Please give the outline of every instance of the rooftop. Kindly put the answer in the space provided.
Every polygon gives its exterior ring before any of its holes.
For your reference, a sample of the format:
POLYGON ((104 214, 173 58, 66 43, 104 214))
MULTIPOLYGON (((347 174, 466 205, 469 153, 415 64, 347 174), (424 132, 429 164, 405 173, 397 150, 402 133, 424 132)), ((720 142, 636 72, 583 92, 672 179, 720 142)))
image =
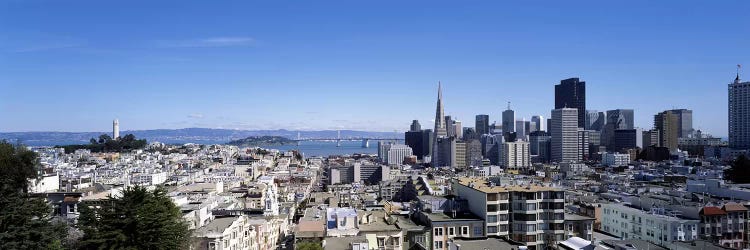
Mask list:
POLYGON ((565 213, 564 216, 564 220, 567 221, 574 221, 595 220, 595 218, 584 216, 583 216, 576 214, 569 213, 565 213))
POLYGON ((475 249, 479 250, 486 249, 513 249, 513 245, 500 239, 494 238, 486 238, 488 239, 476 240, 462 240, 460 239, 454 240, 454 243, 460 247, 460 249, 475 249))
POLYGON ((561 189, 552 187, 539 185, 535 184, 523 185, 491 185, 488 180, 482 178, 466 177, 462 177, 457 179, 459 184, 472 188, 481 192, 487 193, 508 192, 525 192, 548 191, 562 191, 561 189))
POLYGON ((466 220, 477 220, 482 221, 482 219, 470 213, 457 213, 455 219, 450 216, 444 213, 432 213, 422 212, 430 221, 435 222, 451 221, 466 220))
POLYGON ((196 235, 205 235, 211 233, 215 233, 222 234, 227 228, 231 226, 233 222, 241 218, 242 217, 236 216, 231 217, 220 217, 215 219, 208 224, 196 230, 196 235))

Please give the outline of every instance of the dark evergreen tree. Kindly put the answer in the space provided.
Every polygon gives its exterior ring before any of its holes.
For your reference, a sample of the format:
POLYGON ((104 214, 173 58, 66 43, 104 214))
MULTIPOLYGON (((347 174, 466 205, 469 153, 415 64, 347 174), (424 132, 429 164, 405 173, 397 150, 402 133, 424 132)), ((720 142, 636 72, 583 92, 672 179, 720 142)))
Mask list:
POLYGON ((181 211, 166 194, 166 189, 158 188, 149 192, 145 187, 138 186, 125 189, 120 197, 111 197, 95 206, 82 206, 78 226, 85 233, 80 245, 86 249, 184 249, 188 247, 191 234, 187 223, 183 221, 181 211))
POLYGON ((37 155, 33 152, 19 146, 15 146, 0 140, 0 249, 61 249, 67 233, 67 226, 63 222, 53 221, 52 210, 45 201, 39 198, 31 198, 28 193, 28 179, 37 178, 37 155))
POLYGON ((724 171, 724 178, 731 181, 735 183, 750 183, 750 160, 744 155, 739 155, 731 164, 729 169, 724 171))

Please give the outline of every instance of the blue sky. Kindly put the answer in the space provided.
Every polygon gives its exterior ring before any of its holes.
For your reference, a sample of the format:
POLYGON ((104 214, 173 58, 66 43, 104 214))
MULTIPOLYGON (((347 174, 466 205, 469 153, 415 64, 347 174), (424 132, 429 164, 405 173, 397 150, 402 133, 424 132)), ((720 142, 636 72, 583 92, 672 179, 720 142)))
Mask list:
POLYGON ((0 131, 107 131, 113 118, 119 118, 123 130, 192 127, 262 129, 356 129, 382 131, 407 130, 412 119, 419 119, 424 127, 432 127, 437 81, 443 81, 445 112, 472 126, 475 114, 485 113, 497 121, 508 100, 520 118, 540 114, 548 117, 554 101, 554 84, 567 77, 579 77, 587 82, 587 107, 600 110, 623 108, 635 109, 637 127, 651 128, 653 113, 672 108, 694 109, 694 127, 719 136, 726 135, 726 84, 734 78, 736 64, 750 65, 750 1, 524 1, 520 4, 503 1, 299 1, 295 2, 203 1, 58 1, 10 0, 0 4, 0 131))

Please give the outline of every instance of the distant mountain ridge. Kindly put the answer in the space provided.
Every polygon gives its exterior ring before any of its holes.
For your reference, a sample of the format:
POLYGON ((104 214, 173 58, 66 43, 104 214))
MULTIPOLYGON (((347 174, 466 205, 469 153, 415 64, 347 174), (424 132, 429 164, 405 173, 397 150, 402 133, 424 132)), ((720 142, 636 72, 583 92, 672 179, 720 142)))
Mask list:
MULTIPOLYGON (((141 139, 145 139, 149 142, 160 142, 170 144, 199 143, 202 144, 223 144, 228 142, 253 136, 279 136, 291 139, 296 139, 299 131, 300 138, 305 139, 324 139, 337 138, 338 130, 324 130, 302 131, 281 129, 277 130, 245 130, 223 129, 199 128, 185 128, 181 129, 165 129, 143 130, 121 131, 120 135, 132 134, 141 139)), ((102 134, 111 134, 111 132, 0 132, 0 140, 8 140, 15 143, 20 141, 22 144, 32 146, 46 146, 80 144, 84 144, 88 143, 90 138, 97 138, 102 134)), ((342 139, 353 138, 403 138, 403 133, 399 132, 378 132, 351 130, 340 130, 342 139)))

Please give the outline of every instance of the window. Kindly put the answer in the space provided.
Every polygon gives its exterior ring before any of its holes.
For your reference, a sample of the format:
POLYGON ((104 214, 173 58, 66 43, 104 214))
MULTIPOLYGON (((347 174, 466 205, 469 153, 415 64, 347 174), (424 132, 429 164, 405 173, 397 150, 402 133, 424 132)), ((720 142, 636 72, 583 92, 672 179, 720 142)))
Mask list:
POLYGON ((378 238, 377 239, 377 243, 378 247, 385 247, 385 239, 384 237, 380 237, 378 238))
POLYGON ((498 211, 498 206, 496 205, 487 205, 487 211, 490 212, 494 212, 498 211))
POLYGON ((479 226, 475 226, 474 228, 474 232, 475 236, 482 236, 483 234, 483 227, 479 226))
POLYGON ((488 215, 487 218, 487 223, 496 223, 498 220, 498 216, 496 215, 488 215))
POLYGON ((437 236, 441 236, 445 235, 443 233, 443 228, 441 227, 437 228, 434 228, 434 235, 437 236))
POLYGON ((500 225, 499 228, 499 232, 507 232, 508 230, 508 225, 500 225))
POLYGON ((419 243, 423 245, 425 244, 426 236, 424 235, 416 235, 415 238, 415 242, 419 243))
POLYGON ((469 227, 467 226, 462 226, 461 229, 461 235, 468 236, 469 234, 469 227))
POLYGON ((487 229, 488 234, 495 233, 499 232, 498 231, 498 227, 496 226, 488 226, 487 229))
POLYGON ((508 221, 509 216, 507 215, 509 214, 502 214, 498 215, 498 220, 501 221, 508 221))
POLYGON ((399 237, 393 237, 393 239, 392 239, 394 243, 392 244, 396 247, 399 247, 400 245, 401 238, 399 237))
POLYGON ((433 242, 435 243, 434 245, 434 249, 443 249, 443 241, 437 241, 433 242))
POLYGON ((451 236, 455 236, 455 227, 449 227, 448 230, 448 235, 451 236))
POLYGON ((490 201, 497 201, 498 198, 496 193, 488 193, 487 196, 487 200, 490 201))
POLYGON ((209 242, 208 245, 208 250, 216 250, 216 243, 214 242, 209 242))

